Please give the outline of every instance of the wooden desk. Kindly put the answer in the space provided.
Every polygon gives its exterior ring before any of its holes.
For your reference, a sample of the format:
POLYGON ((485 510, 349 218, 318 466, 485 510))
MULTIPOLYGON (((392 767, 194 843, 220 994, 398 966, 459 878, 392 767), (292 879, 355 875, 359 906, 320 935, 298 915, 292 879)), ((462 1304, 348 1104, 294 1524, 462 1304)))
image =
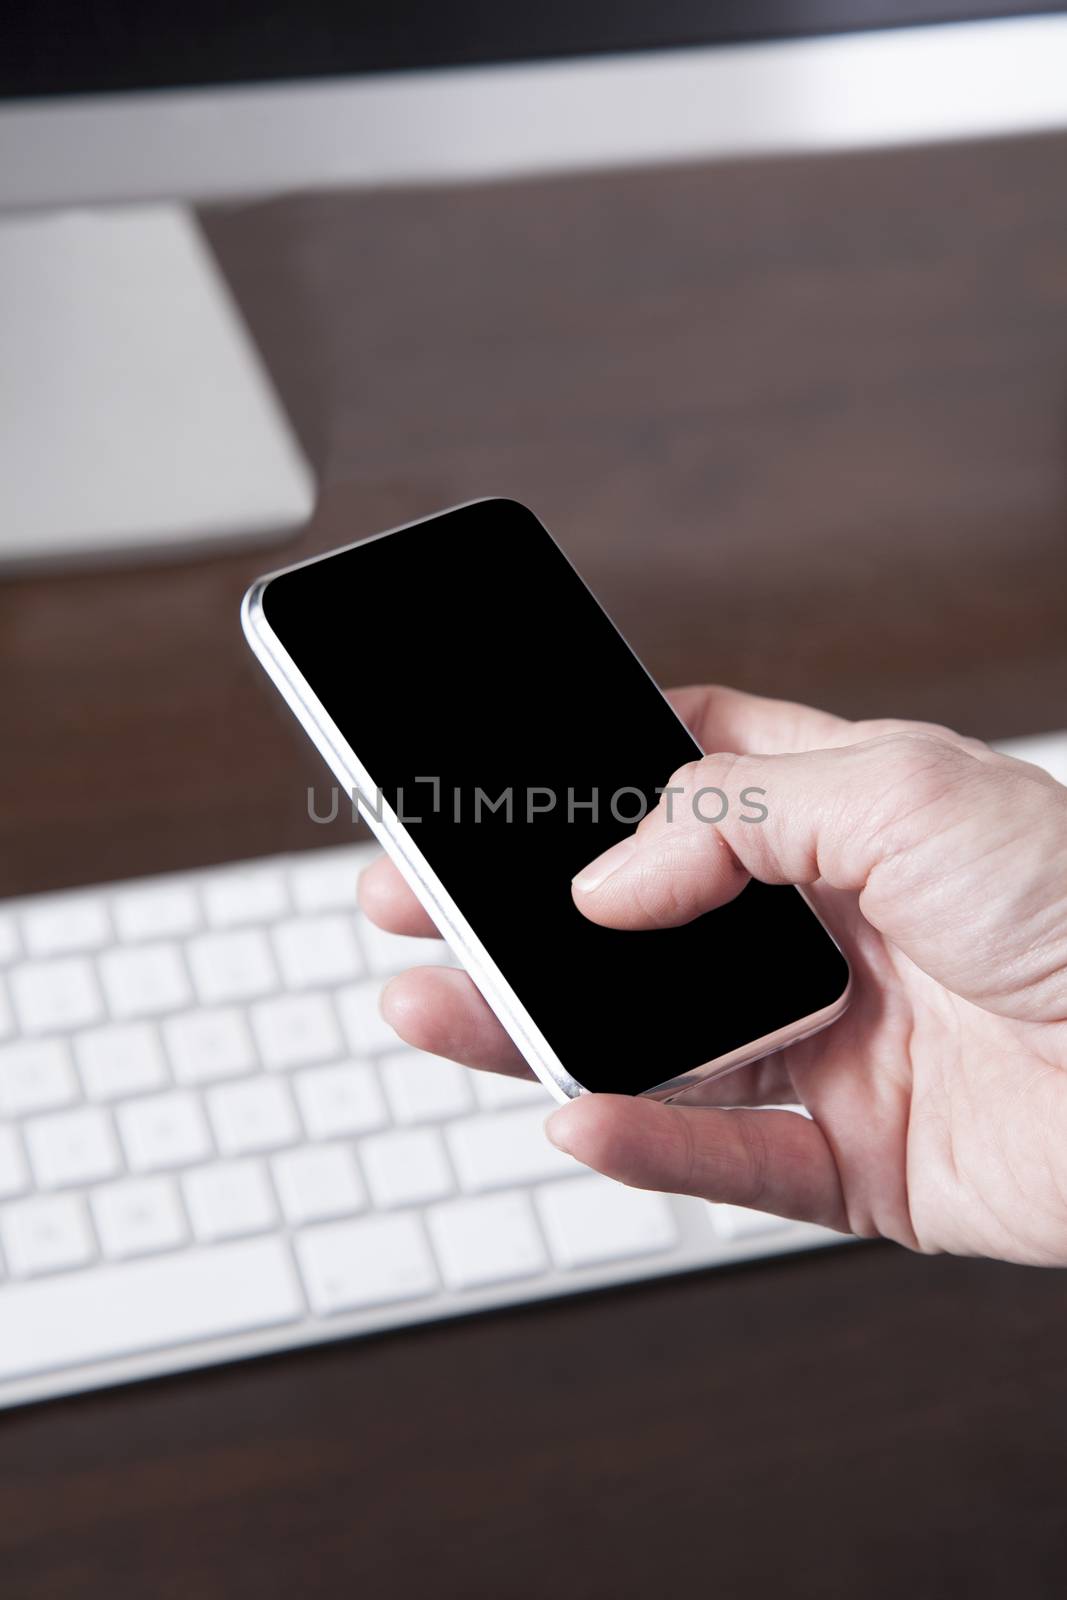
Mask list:
MULTIPOLYGON (((259 678, 237 632, 238 598, 254 571, 478 494, 513 493, 540 510, 661 680, 717 678, 858 713, 924 715, 991 736, 1063 726, 1067 704, 1067 139, 776 162, 443 191, 314 197, 212 211, 206 226, 322 475, 322 506, 298 546, 205 562, 18 582, 0 588, 1 890, 11 893, 326 843, 305 817, 305 788, 324 775, 259 678)), ((1067 1449, 1067 1282, 1062 1275, 858 1248, 455 1324, 32 1409, 0 1419, 0 1569, 12 1600, 380 1596, 864 1595, 1044 1595, 1063 1588, 1067 1449)))

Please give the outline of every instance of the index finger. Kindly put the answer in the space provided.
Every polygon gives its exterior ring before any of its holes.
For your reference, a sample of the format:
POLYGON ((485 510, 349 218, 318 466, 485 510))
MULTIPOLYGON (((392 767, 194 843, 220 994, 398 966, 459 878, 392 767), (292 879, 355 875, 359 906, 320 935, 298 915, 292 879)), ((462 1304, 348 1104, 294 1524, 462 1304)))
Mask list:
POLYGON ((371 921, 388 932, 417 937, 441 938, 437 928, 390 859, 383 855, 360 873, 357 886, 357 897, 360 908, 371 921))
POLYGON ((693 685, 667 690, 665 695, 704 751, 711 753, 726 751, 742 754, 772 754, 815 749, 846 742, 853 724, 835 715, 802 704, 759 696, 720 685, 693 685))

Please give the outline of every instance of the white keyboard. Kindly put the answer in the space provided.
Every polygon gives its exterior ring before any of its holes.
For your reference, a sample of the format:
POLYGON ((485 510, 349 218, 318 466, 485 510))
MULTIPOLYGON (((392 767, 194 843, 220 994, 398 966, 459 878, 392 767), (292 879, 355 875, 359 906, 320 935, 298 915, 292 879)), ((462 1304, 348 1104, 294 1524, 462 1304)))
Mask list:
MULTIPOLYGON (((587 1171, 549 1145, 541 1128, 551 1100, 539 1084, 476 1073, 402 1047, 378 1015, 377 994, 385 977, 411 963, 450 958, 444 946, 382 934, 354 911, 356 876, 376 850, 362 845, 0 905, 0 1405, 431 1319, 837 1241, 838 1235, 735 1208, 626 1189, 587 1171)), ((1023 752, 1067 773, 1067 737, 1023 752)))

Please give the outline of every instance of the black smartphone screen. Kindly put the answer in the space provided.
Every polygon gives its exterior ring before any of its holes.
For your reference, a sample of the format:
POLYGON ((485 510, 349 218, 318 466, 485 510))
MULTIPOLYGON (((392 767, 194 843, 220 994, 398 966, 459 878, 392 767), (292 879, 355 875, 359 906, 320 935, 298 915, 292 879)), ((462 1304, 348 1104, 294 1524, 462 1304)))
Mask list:
POLYGON ((839 999, 848 981, 847 963, 795 888, 750 883, 735 900, 682 927, 640 932, 603 929, 584 918, 572 903, 571 880, 595 856, 631 831, 642 802, 651 808, 676 769, 702 752, 537 517, 515 501, 491 500, 468 505, 273 578, 262 595, 265 619, 388 803, 408 820, 410 834, 564 1065, 589 1090, 637 1094, 821 1010, 839 999))

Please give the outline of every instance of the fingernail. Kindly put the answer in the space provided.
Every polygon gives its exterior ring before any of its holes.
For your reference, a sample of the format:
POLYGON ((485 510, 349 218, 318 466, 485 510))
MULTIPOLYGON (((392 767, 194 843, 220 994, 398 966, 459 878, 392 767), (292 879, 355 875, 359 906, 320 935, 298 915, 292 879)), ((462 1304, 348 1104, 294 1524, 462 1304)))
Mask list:
POLYGON ((398 974, 388 980, 379 993, 378 998, 378 1011, 390 1026, 394 1026, 390 1014, 392 992, 397 988, 399 980, 404 974, 398 974))
POLYGON ((568 1138, 568 1130, 572 1105, 562 1106, 550 1114, 544 1125, 544 1130, 550 1142, 564 1153, 571 1154, 568 1138))
POLYGON ((637 836, 631 836, 615 844, 597 858, 573 878, 573 886, 585 894, 596 890, 634 855, 637 849, 637 836))

